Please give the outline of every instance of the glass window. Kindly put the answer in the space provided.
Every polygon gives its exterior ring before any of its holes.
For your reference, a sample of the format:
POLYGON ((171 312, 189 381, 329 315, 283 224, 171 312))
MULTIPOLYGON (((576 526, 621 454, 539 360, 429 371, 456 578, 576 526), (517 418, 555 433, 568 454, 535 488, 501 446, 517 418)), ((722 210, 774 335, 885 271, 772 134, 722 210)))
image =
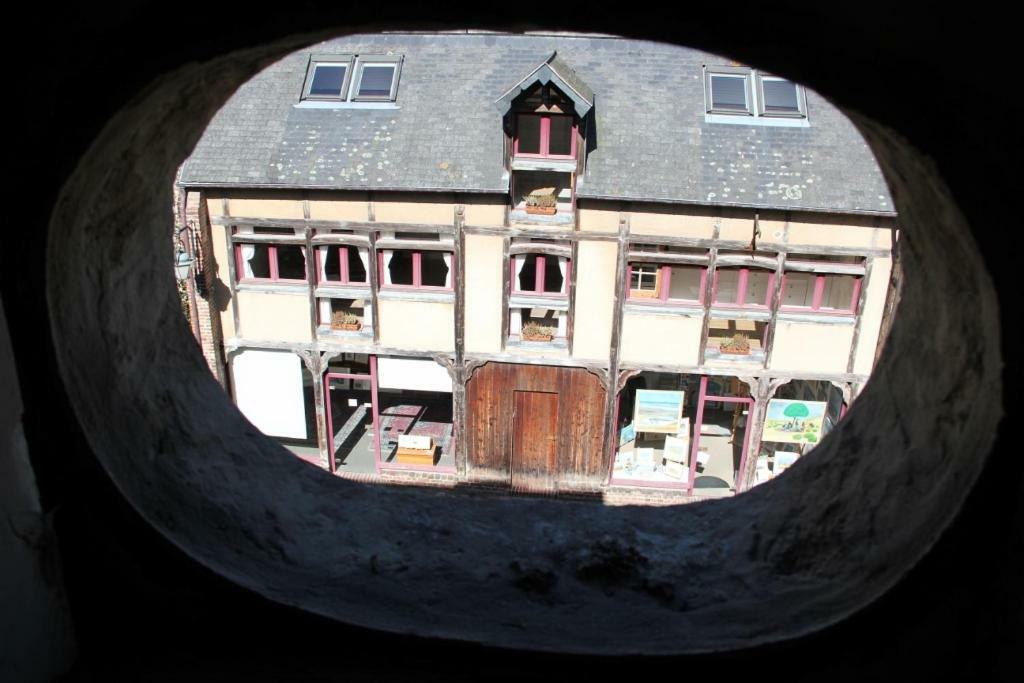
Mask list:
POLYGON ((568 156, 572 154, 572 139, 573 129, 571 116, 555 116, 550 118, 550 126, 548 155, 568 156))
POLYGON ((670 266, 671 273, 668 299, 675 300, 701 301, 701 293, 702 276, 705 270, 702 266, 670 266))
POLYGON ((390 98, 392 85, 395 69, 394 65, 379 65, 363 64, 361 71, 357 97, 380 98, 390 98))
POLYGON ((748 111, 747 94, 747 77, 742 75, 717 75, 711 75, 711 105, 714 110, 731 110, 741 112, 748 111))
POLYGON ((344 64, 319 64, 314 67, 313 76, 309 91, 309 95, 318 96, 342 97, 342 91, 348 66, 344 64))
POLYGON ((413 251, 397 250, 392 252, 387 266, 390 276, 390 280, 389 284, 400 285, 413 285, 413 251))
POLYGON ((421 257, 421 285, 431 287, 443 287, 447 286, 449 268, 445 261, 445 255, 443 252, 431 251, 423 251, 421 257))
POLYGON ((796 84, 782 79, 762 79, 763 107, 765 113, 778 113, 783 112, 796 113, 800 112, 800 106, 796 84))
POLYGON ((517 153, 526 154, 541 154, 541 117, 532 115, 521 115, 518 117, 517 146, 517 153))

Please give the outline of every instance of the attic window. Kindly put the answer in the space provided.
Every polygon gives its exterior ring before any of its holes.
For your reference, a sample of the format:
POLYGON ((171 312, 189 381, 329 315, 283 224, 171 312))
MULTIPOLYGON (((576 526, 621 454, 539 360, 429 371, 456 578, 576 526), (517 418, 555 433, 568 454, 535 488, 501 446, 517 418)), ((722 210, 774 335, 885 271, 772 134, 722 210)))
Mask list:
POLYGON ((401 63, 401 57, 359 56, 357 66, 357 79, 352 100, 393 101, 396 96, 398 79, 401 63))
POLYGON ((705 94, 707 114, 744 117, 748 122, 755 123, 760 119, 785 118, 806 119, 806 106, 802 87, 785 79, 768 75, 746 67, 705 66, 705 94))
POLYGON ((395 100, 402 57, 387 55, 311 55, 301 100, 343 102, 366 101, 380 101, 389 102, 395 100))

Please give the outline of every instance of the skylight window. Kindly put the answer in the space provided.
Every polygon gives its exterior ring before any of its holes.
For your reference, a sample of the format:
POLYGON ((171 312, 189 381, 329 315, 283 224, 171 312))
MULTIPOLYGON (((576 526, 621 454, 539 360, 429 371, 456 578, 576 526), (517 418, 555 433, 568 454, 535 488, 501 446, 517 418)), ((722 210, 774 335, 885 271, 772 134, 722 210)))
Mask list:
POLYGON ((343 103, 359 101, 391 102, 395 100, 402 56, 380 55, 311 55, 301 100, 314 101, 331 101, 343 103))
POLYGON ((763 118, 806 118, 806 106, 802 87, 788 80, 764 74, 746 67, 705 66, 705 87, 706 111, 708 115, 727 115, 713 120, 727 120, 729 116, 743 117, 752 124, 763 118))

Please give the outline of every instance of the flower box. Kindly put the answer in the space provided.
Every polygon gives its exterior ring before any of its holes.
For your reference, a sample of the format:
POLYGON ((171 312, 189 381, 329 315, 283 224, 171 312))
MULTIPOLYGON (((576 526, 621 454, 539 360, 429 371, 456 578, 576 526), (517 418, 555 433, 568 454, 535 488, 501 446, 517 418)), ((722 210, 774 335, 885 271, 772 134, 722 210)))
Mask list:
POLYGON ((557 209, 556 207, 534 206, 527 205, 525 208, 526 214, 551 215, 556 214, 557 209))

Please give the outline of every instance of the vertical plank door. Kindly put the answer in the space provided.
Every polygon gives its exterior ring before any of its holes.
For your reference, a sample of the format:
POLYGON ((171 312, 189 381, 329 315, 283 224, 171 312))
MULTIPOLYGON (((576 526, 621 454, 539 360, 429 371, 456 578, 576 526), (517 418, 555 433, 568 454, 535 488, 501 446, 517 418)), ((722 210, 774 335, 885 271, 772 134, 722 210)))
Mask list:
POLYGON ((558 394, 545 392, 514 391, 514 404, 512 446, 511 481, 513 490, 536 491, 554 491, 557 456, 558 394))

